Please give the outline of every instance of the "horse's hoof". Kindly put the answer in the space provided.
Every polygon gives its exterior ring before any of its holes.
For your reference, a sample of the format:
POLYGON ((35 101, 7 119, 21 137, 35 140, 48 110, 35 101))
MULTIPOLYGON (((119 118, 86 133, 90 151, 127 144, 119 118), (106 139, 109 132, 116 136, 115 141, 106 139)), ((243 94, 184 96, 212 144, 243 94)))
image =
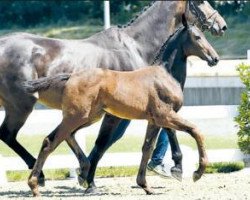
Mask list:
POLYGON ((193 180, 194 182, 198 181, 201 177, 202 175, 196 171, 193 173, 193 180))
POLYGON ((89 187, 85 190, 85 194, 99 194, 103 192, 95 186, 91 186, 93 187, 89 187))
POLYGON ((182 180, 182 173, 183 173, 181 169, 176 167, 172 167, 171 169, 171 173, 172 177, 176 179, 181 182, 182 180))

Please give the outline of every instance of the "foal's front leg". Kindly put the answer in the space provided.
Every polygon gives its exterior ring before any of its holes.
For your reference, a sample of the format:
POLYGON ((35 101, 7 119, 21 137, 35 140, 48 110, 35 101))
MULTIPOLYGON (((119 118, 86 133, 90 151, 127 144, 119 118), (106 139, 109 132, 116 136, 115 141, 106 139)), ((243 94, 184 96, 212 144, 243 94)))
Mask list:
POLYGON ((153 192, 151 188, 147 185, 146 178, 146 169, 148 161, 152 153, 157 136, 159 132, 160 128, 156 126, 149 123, 148 124, 147 130, 142 150, 142 157, 141 161, 140 166, 137 177, 137 184, 144 189, 147 194, 152 194, 153 192))
MULTIPOLYGON (((203 136, 195 125, 180 117, 176 112, 172 110, 168 114, 168 115, 163 118, 156 118, 155 120, 157 125, 159 125, 163 127, 168 127, 177 130, 186 132, 190 134, 195 140, 197 144, 199 155, 199 166, 197 170, 193 173, 193 180, 195 181, 199 180, 205 171, 206 166, 208 162, 206 151, 205 152, 204 138, 203 136)), ((162 116, 164 116, 165 112, 162 116)))

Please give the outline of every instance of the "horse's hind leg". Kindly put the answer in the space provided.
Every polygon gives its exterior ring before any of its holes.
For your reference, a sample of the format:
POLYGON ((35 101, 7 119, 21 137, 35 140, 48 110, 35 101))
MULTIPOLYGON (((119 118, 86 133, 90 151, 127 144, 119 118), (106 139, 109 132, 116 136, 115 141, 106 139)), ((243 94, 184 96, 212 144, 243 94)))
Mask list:
POLYGON ((171 173, 173 177, 180 181, 182 180, 182 154, 176 135, 176 131, 168 128, 166 130, 169 140, 171 148, 172 156, 172 160, 174 161, 175 165, 175 166, 171 168, 171 173))
POLYGON ((195 181, 199 180, 204 172, 208 161, 206 153, 204 144, 204 140, 203 136, 200 132, 196 126, 186 120, 182 119, 177 113, 172 110, 168 114, 164 119, 155 119, 156 124, 161 126, 164 127, 168 127, 177 130, 187 132, 195 139, 197 144, 199 155, 199 165, 198 170, 194 172, 193 176, 193 180, 195 181))
MULTIPOLYGON (((29 169, 32 169, 34 165, 36 160, 16 139, 18 132, 21 128, 25 122, 27 118, 31 112, 33 108, 34 103, 36 102, 35 98, 30 97, 25 103, 16 107, 17 105, 4 104, 5 110, 5 118, 0 128, 0 139, 19 155, 24 161, 27 165, 29 169)), ((44 184, 44 174, 41 172, 39 179, 39 183, 42 187, 44 184)), ((25 95, 21 98, 25 99, 25 95)))
POLYGON ((151 188, 147 185, 146 178, 146 167, 149 159, 152 153, 157 136, 159 132, 160 128, 154 125, 152 125, 148 123, 147 131, 142 149, 142 157, 136 181, 139 186, 142 187, 147 194, 152 194, 153 192, 151 188))

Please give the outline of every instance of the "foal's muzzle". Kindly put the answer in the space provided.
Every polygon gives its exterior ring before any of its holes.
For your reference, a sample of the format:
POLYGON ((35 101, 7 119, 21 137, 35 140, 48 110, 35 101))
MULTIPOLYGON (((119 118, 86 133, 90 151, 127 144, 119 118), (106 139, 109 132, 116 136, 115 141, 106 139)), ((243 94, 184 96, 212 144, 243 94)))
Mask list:
POLYGON ((217 65, 219 61, 219 57, 213 57, 215 58, 210 57, 208 60, 208 65, 211 67, 217 65))

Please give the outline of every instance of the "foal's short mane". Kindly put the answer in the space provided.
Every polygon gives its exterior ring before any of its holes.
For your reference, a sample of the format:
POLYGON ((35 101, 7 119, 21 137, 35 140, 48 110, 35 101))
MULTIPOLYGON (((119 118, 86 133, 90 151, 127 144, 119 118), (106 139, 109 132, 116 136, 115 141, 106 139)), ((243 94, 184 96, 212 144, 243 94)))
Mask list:
POLYGON ((175 30, 175 32, 168 37, 168 38, 161 47, 159 51, 157 53, 152 63, 152 65, 158 64, 156 63, 162 60, 162 57, 164 53, 169 45, 169 43, 177 38, 181 32, 185 30, 187 28, 184 26, 180 26, 179 28, 175 30))
POLYGON ((153 6, 153 4, 157 1, 153 1, 148 4, 150 5, 145 6, 142 10, 131 19, 127 24, 123 25, 118 25, 118 28, 125 28, 131 26, 136 20, 137 19, 144 13, 152 6, 153 6))

